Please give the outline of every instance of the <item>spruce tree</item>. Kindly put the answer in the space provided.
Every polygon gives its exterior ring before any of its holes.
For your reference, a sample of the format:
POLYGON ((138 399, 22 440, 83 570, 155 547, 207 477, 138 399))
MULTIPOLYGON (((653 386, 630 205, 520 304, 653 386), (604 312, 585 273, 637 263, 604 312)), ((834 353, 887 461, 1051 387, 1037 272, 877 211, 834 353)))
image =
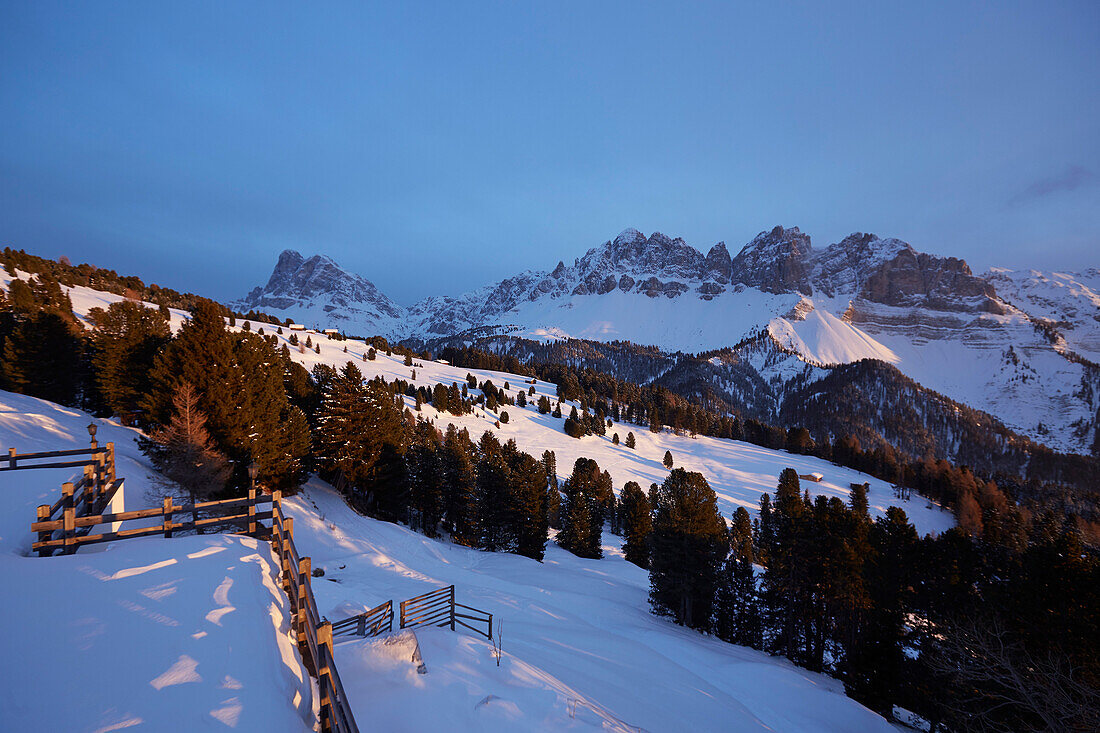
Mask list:
POLYGON ((562 547, 581 557, 592 558, 602 558, 602 535, 601 510, 599 496, 601 477, 599 466, 595 461, 583 457, 577 459, 572 473, 563 486, 564 499, 561 511, 561 528, 557 540, 562 547))
POLYGON ((94 328, 91 334, 92 362, 96 386, 106 406, 127 424, 132 424, 140 408, 140 402, 151 389, 150 374, 157 352, 169 341, 170 333, 168 323, 160 312, 131 301, 113 302, 107 309, 93 308, 87 315, 94 328))
POLYGON ((625 446, 630 449, 635 449, 636 445, 636 440, 633 432, 628 432, 627 436, 625 440, 625 446))
POLYGON ((622 548, 626 560, 644 568, 648 567, 650 555, 650 544, 652 529, 652 516, 648 499, 637 482, 631 481, 625 484, 620 500, 622 523, 625 540, 622 548))
POLYGON ((657 491, 654 512, 652 551, 650 566, 650 603, 656 613, 673 617, 676 622, 693 628, 704 629, 709 626, 714 599, 719 583, 719 572, 729 544, 725 524, 718 512, 715 494, 701 474, 679 468, 673 470, 657 491))
POLYGON ((663 459, 663 463, 665 467, 671 469, 674 463, 673 457, 670 451, 666 451, 663 459))
POLYGON ((230 472, 230 466, 224 454, 217 450, 206 428, 206 419, 198 407, 198 395, 189 383, 183 382, 175 389, 172 400, 173 410, 171 419, 167 425, 151 433, 149 439, 140 441, 142 449, 150 458, 155 468, 187 494, 191 503, 217 495, 224 488, 230 472))
POLYGON ((441 440, 437 430, 427 422, 421 420, 416 423, 410 447, 406 455, 411 495, 411 505, 418 514, 422 531, 429 537, 438 537, 438 525, 442 521, 444 510, 444 487, 443 461, 441 440))
POLYGON ((453 424, 448 426, 444 439, 443 465, 444 485, 444 506, 446 523, 452 533, 452 539, 457 543, 476 547, 477 540, 478 512, 476 474, 474 459, 474 448, 465 429, 459 431, 453 424))

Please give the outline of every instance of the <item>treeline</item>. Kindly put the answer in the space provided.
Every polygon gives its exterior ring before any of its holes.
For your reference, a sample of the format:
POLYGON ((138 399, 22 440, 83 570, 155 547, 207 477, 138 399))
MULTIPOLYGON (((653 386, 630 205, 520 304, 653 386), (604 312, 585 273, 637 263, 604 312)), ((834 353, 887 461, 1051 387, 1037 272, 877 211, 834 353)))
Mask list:
MULTIPOLYGON (((1010 475, 982 476, 966 467, 926 455, 917 461, 881 441, 866 450, 856 437, 846 434, 830 440, 816 440, 806 427, 787 428, 708 409, 658 384, 638 385, 591 368, 577 369, 564 364, 532 364, 528 369, 538 378, 558 384, 558 398, 580 402, 581 413, 572 412, 564 429, 569 435, 604 434, 606 419, 648 426, 654 432, 669 426, 675 432, 746 441, 763 447, 819 457, 916 491, 954 511, 961 528, 979 538, 987 531, 998 537, 1025 535, 1031 522, 1048 511, 1060 511, 1075 525, 1090 545, 1100 544, 1100 497, 1092 490, 1077 490, 1069 486, 1022 479, 1010 475)), ((462 367, 496 363, 504 358, 468 347, 461 349, 444 349, 443 357, 462 367)))
POLYGON ((938 730, 1096 730, 1100 721, 1100 558, 1083 547, 1077 529, 1051 515, 1032 525, 1027 536, 973 539, 960 529, 921 539, 901 508, 891 507, 883 518, 870 519, 865 490, 854 488, 849 503, 801 492, 796 472, 784 469, 774 497, 762 495, 758 520, 753 523, 744 507, 737 510, 728 529, 717 512, 714 494, 701 474, 675 469, 661 486, 653 485, 648 498, 630 486, 621 493, 627 558, 650 569, 652 610, 728 641, 781 655, 806 668, 839 677, 850 695, 889 718, 895 704, 919 714, 938 730))
POLYGON ((404 521, 433 538, 445 532, 457 543, 493 551, 512 552, 542 560, 550 518, 557 515, 558 498, 552 453, 537 459, 520 451, 513 439, 501 444, 492 432, 486 431, 475 444, 466 431, 449 425, 445 433, 404 405, 404 396, 416 397, 418 412, 423 401, 456 415, 471 411, 475 404, 498 400, 501 395, 490 382, 483 383, 484 394, 471 396, 468 384, 425 390, 399 380, 388 383, 379 378, 367 381, 351 361, 338 371, 322 364, 313 369, 310 419, 314 427, 316 468, 348 497, 351 503, 365 513, 391 521, 404 521))
MULTIPOLYGON (((289 351, 275 349, 274 338, 257 333, 228 331, 223 309, 210 301, 197 300, 190 320, 171 336, 166 304, 157 309, 127 299, 87 314, 92 327, 86 330, 72 312, 71 303, 56 279, 40 274, 29 281, 12 280, 6 295, 0 294, 0 388, 35 396, 103 415, 119 415, 126 423, 162 433, 181 417, 178 405, 181 389, 195 397, 204 424, 184 431, 191 443, 173 445, 174 452, 211 450, 229 469, 223 485, 209 490, 213 493, 239 490, 248 485, 247 466, 256 461, 261 481, 273 488, 290 489, 302 483, 309 467, 310 432, 304 414, 288 398, 288 385, 295 381, 295 370, 306 371, 289 360, 289 351)), ((164 451, 148 450, 167 460, 164 451)))

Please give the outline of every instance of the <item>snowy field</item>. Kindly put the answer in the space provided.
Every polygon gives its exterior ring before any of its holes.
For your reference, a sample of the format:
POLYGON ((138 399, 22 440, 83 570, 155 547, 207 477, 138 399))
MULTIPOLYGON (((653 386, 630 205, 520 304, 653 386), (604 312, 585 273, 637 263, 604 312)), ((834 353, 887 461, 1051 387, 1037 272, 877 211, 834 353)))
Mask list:
POLYGON ((283 503, 294 518, 296 543, 326 575, 313 583, 320 611, 334 621, 388 600, 399 601, 453 583, 458 602, 491 612, 502 635, 503 659, 498 669, 489 642, 471 634, 439 629, 417 631, 427 675, 418 675, 409 658, 395 658, 375 641, 350 640, 338 644, 335 657, 358 720, 372 720, 377 730, 539 731, 643 728, 650 731, 891 731, 886 721, 845 696, 840 682, 797 668, 786 661, 679 627, 648 612, 648 573, 622 559, 618 538, 605 534, 603 560, 580 559, 549 542, 544 563, 515 555, 489 553, 428 539, 405 528, 356 515, 333 489, 314 479, 299 496, 283 503))
MULTIPOLYGON (((618 538, 606 535, 604 560, 581 560, 549 543, 545 562, 459 547, 357 515, 324 483, 314 478, 300 496, 287 501, 299 546, 327 575, 314 583, 320 610, 331 619, 454 583, 460 602, 492 612, 503 633, 504 657, 497 668, 489 642, 474 636, 434 630, 419 633, 428 675, 373 641, 340 642, 335 656, 363 730, 634 730, 705 730, 856 731, 893 729, 887 722, 846 697, 837 681, 801 670, 784 661, 675 626, 648 613, 648 574, 621 559, 618 538)), ((0 576, 7 581, 0 612, 9 623, 0 643, 6 665, 0 717, 3 729, 75 730, 308 730, 314 704, 309 681, 287 634, 288 604, 276 586, 276 566, 268 546, 237 535, 131 540, 87 548, 72 557, 28 558, 35 506, 53 501, 72 472, 59 469, 0 474, 0 576), (59 704, 56 680, 64 669, 64 702, 59 704)), ((762 491, 773 491, 782 467, 824 474, 824 482, 803 484, 812 491, 847 499, 849 483, 868 481, 873 514, 897 503, 888 484, 820 460, 733 441, 650 432, 644 427, 617 423, 604 437, 569 438, 562 430, 562 419, 538 414, 533 404, 542 393, 554 397, 555 385, 539 381, 529 407, 506 406, 511 421, 495 429, 497 415, 480 410, 457 418, 424 406, 423 415, 442 429, 451 421, 476 437, 489 428, 534 455, 554 449, 563 480, 578 456, 591 457, 612 474, 617 490, 629 479, 646 486, 668 475, 660 459, 670 449, 678 466, 703 472, 719 496, 719 507, 727 518, 738 505, 755 511, 762 491), (636 434, 637 450, 611 444, 611 434, 636 434)), ((88 414, 33 398, 0 391, 0 448, 15 447, 24 452, 86 446, 88 414)), ((137 431, 97 418, 99 442, 116 442, 119 475, 125 478, 128 510, 156 503, 155 476, 134 443, 137 431)), ((366 376, 412 379, 400 356, 363 360, 364 344, 309 334, 322 352, 290 350, 303 365, 356 363, 366 376)), ((942 531, 954 524, 951 516, 919 498, 901 504, 922 533, 942 531)), ((461 383, 469 370, 417 360, 416 384, 461 383)), ((78 314, 120 298, 81 288, 70 290, 78 314)), ((473 370, 476 377, 516 391, 531 386, 518 376, 473 370)), ((173 312, 173 328, 185 317, 173 312)))
MULTIPOLYGON (((618 538, 606 535, 604 560, 582 560, 550 544, 545 562, 455 546, 355 514, 331 488, 315 478, 299 496, 286 501, 300 549, 327 574, 313 583, 321 612, 334 621, 388 599, 398 601, 442 585, 457 584, 459 601, 492 612, 503 637, 504 657, 497 668, 489 642, 471 635, 434 630, 419 632, 427 676, 376 642, 353 640, 338 644, 336 657, 357 717, 366 730, 419 731, 434 726, 448 730, 685 730, 863 731, 892 729, 885 721, 846 697, 837 681, 801 670, 780 659, 680 628, 648 613, 646 572, 622 560, 618 538)), ((3 473, 0 572, 8 590, 0 604, 9 631, 0 636, 0 655, 20 663, 5 666, 0 716, 4 728, 79 731, 141 730, 307 730, 313 702, 308 680, 287 634, 288 605, 276 585, 275 563, 266 544, 232 535, 132 540, 87 548, 70 557, 26 557, 35 505, 54 497, 67 469, 3 473), (57 704, 57 685, 41 685, 61 671, 66 679, 64 704, 57 704)), ((28 451, 84 445, 89 415, 33 398, 0 392, 0 446, 28 451)), ((131 508, 147 505, 153 478, 133 442, 135 431, 97 419, 100 440, 115 442, 131 508)))
MULTIPOLYGON (((277 585, 278 564, 267 543, 236 535, 136 539, 90 546, 68 557, 28 557, 36 506, 57 500, 61 484, 77 475, 70 469, 47 469, 0 473, 0 574, 5 590, 0 596, 0 659, 5 660, 0 676, 0 729, 106 733, 114 730, 185 731, 222 730, 309 731, 314 717, 311 683, 289 636, 289 603, 277 585)), ((87 447, 89 415, 37 399, 0 391, 0 448, 29 452, 87 447)), ((99 441, 116 443, 118 475, 124 478, 128 509, 150 506, 151 472, 133 441, 137 432, 97 418, 99 441)))

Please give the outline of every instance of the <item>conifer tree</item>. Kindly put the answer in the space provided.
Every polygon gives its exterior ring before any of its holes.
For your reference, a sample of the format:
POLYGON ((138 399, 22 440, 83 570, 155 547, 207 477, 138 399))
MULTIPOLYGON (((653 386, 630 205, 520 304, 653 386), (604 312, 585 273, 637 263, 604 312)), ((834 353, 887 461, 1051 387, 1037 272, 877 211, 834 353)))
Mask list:
POLYGON ((663 463, 665 467, 671 469, 674 463, 673 457, 670 451, 666 451, 663 459, 663 463))
POLYGON ((630 449, 635 449, 636 445, 636 440, 633 432, 628 432, 625 442, 625 446, 630 449))
POLYGON ((172 400, 173 410, 171 418, 167 425, 151 433, 150 439, 141 441, 141 446, 159 472, 186 492, 191 503, 214 496, 224 489, 230 470, 228 460, 215 446, 206 428, 206 419, 199 408, 198 395, 189 383, 183 382, 174 389, 172 400))
POLYGON ((763 514, 761 520, 761 543, 767 558, 767 564, 762 583, 762 600, 766 623, 772 633, 768 651, 781 654, 793 660, 799 660, 806 632, 810 599, 808 591, 810 586, 808 535, 809 509, 801 493, 798 475, 793 469, 788 468, 781 471, 774 504, 768 519, 769 525, 766 536, 763 514))
POLYGON ((3 344, 3 350, 0 356, 0 380, 7 389, 66 405, 76 405, 81 392, 83 351, 76 326, 57 312, 43 310, 30 315, 17 314, 12 319, 13 324, 3 344))
POLYGON ((438 431, 428 423, 421 420, 416 423, 410 447, 406 454, 411 494, 411 505, 418 513, 422 531, 429 537, 438 537, 438 526, 443 517, 444 509, 444 484, 442 446, 438 431))
MULTIPOLYGON (((512 516, 516 541, 515 552, 522 555, 541 561, 544 557, 549 521, 549 498, 546 473, 543 464, 526 453, 513 453, 510 460, 512 504, 514 509, 512 516)), ((509 441, 513 446, 515 441, 509 441)))
POLYGON ((476 474, 473 453, 473 445, 465 429, 458 431, 453 424, 448 426, 444 439, 443 463, 445 520, 455 542, 476 547, 478 519, 476 474))
POLYGON ((648 567, 650 555, 650 542, 652 530, 652 517, 648 499, 637 482, 631 481, 625 484, 620 501, 623 529, 625 540, 623 547, 625 559, 643 568, 648 567))
POLYGON ((679 468, 673 470, 656 492, 654 514, 650 568, 650 603, 656 613, 673 617, 678 623, 694 628, 704 629, 709 627, 714 599, 719 583, 719 572, 729 543, 725 524, 718 512, 716 496, 702 475, 679 468))
POLYGON ((563 486, 564 499, 561 510, 561 521, 562 527, 558 535, 558 543, 564 548, 581 557, 592 558, 602 558, 602 527, 599 494, 601 475, 598 464, 593 460, 581 457, 577 459, 572 473, 563 486))
POLYGON ((478 515, 478 532, 480 546, 490 551, 514 552, 516 548, 514 508, 510 490, 512 475, 501 446, 491 432, 486 431, 479 442, 477 469, 478 515))
POLYGON ((96 386, 106 405, 115 414, 121 416, 126 424, 131 424, 139 410, 141 401, 151 388, 149 375, 157 353, 167 342, 170 336, 168 324, 160 312, 131 301, 113 302, 107 309, 93 308, 87 316, 94 327, 90 339, 96 386))

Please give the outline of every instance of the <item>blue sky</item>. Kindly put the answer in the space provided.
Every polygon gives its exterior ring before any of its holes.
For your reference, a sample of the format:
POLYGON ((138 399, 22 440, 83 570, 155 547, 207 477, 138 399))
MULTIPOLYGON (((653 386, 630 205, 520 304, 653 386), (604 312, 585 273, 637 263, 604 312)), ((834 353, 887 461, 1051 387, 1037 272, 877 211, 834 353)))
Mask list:
POLYGON ((646 3, 376 3, 4 3, 0 9, 0 244, 97 264, 227 300, 264 281, 282 248, 327 253, 405 304, 430 294, 455 294, 521 270, 569 261, 628 226, 680 236, 703 251, 723 239, 734 253, 757 233, 778 224, 801 227, 821 247, 857 230, 903 238, 924 251, 965 257, 977 271, 992 265, 1071 269, 1100 266, 1100 3, 646 3))

